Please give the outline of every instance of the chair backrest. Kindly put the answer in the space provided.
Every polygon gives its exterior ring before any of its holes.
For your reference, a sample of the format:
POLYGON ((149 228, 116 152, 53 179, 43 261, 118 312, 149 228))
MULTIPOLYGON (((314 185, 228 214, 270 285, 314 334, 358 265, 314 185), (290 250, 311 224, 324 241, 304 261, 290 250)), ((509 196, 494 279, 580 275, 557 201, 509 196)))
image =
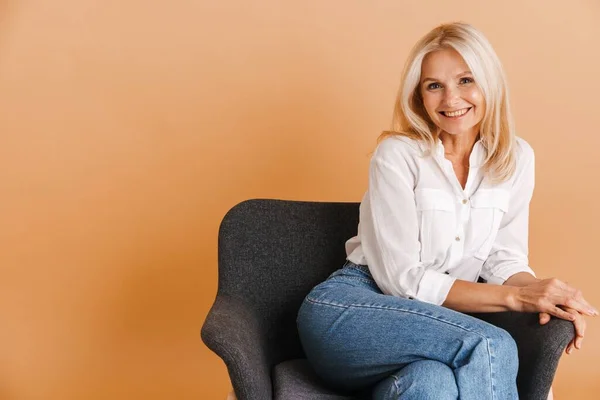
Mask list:
POLYGON ((250 310, 255 310, 268 334, 267 339, 272 352, 271 359, 276 363, 289 359, 303 357, 296 326, 296 316, 303 299, 314 286, 327 278, 330 273, 342 266, 346 256, 344 245, 345 241, 356 234, 359 214, 359 203, 312 202, 262 199, 243 201, 231 209, 221 223, 219 234, 219 274, 218 295, 233 297, 247 305, 250 310))

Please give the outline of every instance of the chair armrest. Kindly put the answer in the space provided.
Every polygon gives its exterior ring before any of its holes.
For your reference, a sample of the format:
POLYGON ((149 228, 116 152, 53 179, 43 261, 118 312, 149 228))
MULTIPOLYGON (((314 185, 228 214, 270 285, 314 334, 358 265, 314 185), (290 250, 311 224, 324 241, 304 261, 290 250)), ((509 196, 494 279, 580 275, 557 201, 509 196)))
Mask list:
POLYGON ((272 383, 270 373, 271 366, 265 332, 254 312, 243 303, 233 298, 222 295, 218 295, 202 327, 201 336, 205 344, 225 362, 236 395, 239 400, 272 400, 272 383))
POLYGON ((538 327, 538 332, 526 338, 521 336, 519 351, 520 357, 520 370, 518 381, 520 388, 519 394, 522 399, 545 400, 550 392, 560 359, 569 343, 575 336, 573 322, 553 317, 545 326, 539 326, 538 316, 536 312, 532 319, 538 327))
POLYGON ((531 400, 546 400, 550 391, 560 359, 566 347, 576 334, 572 322, 553 317, 546 325, 540 325, 538 313, 502 312, 496 313, 472 313, 468 314, 507 330, 516 341, 519 354, 519 369, 517 380, 520 398, 531 400))

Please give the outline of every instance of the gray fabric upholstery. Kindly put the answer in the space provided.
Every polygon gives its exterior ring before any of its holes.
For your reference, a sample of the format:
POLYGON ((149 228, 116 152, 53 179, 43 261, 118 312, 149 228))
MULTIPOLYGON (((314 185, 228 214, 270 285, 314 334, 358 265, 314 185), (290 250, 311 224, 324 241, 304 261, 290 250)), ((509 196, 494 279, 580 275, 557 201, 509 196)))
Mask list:
POLYGON ((227 366, 234 389, 239 400, 273 400, 273 386, 270 373, 273 367, 284 361, 304 357, 296 329, 296 315, 302 301, 311 288, 342 266, 345 259, 344 242, 356 233, 358 220, 358 203, 331 203, 272 200, 247 200, 233 207, 225 216, 220 226, 218 247, 219 277, 217 299, 202 328, 202 338, 208 347, 220 356, 227 366))
POLYGON ((278 364, 273 371, 274 397, 277 400, 287 400, 291 399, 304 400, 353 400, 356 398, 338 394, 327 388, 313 371, 306 359, 295 359, 278 364))
MULTIPOLYGON (((245 201, 233 207, 225 216, 220 226, 218 247, 219 279, 216 299, 203 325, 201 335, 206 345, 224 360, 238 400, 304 399, 319 400, 348 399, 351 397, 336 396, 323 385, 309 368, 300 344, 295 321, 301 302, 311 288, 342 266, 345 259, 344 242, 356 233, 359 203, 330 203, 258 199, 245 201)), ((553 378, 560 355, 573 336, 573 326, 569 321, 553 320, 546 326, 535 325, 535 314, 498 313, 479 316, 508 330, 517 341, 520 356, 519 385, 522 399, 542 400, 553 378), (544 346, 550 340, 553 346, 544 346)), ((365 393, 356 396, 364 399, 365 393)))

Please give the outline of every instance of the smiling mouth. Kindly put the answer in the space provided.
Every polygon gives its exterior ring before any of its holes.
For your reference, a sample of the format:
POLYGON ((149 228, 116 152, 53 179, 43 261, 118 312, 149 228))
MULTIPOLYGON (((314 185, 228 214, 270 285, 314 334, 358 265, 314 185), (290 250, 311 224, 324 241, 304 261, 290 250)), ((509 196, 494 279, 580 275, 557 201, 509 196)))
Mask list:
POLYGON ((445 117, 447 118, 456 119, 461 117, 465 115, 470 111, 472 107, 467 107, 469 108, 464 108, 459 110, 453 111, 440 111, 439 113, 445 117))

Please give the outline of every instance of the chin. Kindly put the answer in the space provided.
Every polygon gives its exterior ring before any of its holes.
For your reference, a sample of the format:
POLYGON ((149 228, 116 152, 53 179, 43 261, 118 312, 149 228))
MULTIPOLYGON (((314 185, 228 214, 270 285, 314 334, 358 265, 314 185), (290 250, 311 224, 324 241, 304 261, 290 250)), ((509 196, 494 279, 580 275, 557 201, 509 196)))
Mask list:
POLYGON ((449 134, 454 135, 458 135, 465 134, 472 131, 474 129, 475 125, 465 127, 463 126, 449 125, 446 124, 438 126, 441 130, 449 134))

